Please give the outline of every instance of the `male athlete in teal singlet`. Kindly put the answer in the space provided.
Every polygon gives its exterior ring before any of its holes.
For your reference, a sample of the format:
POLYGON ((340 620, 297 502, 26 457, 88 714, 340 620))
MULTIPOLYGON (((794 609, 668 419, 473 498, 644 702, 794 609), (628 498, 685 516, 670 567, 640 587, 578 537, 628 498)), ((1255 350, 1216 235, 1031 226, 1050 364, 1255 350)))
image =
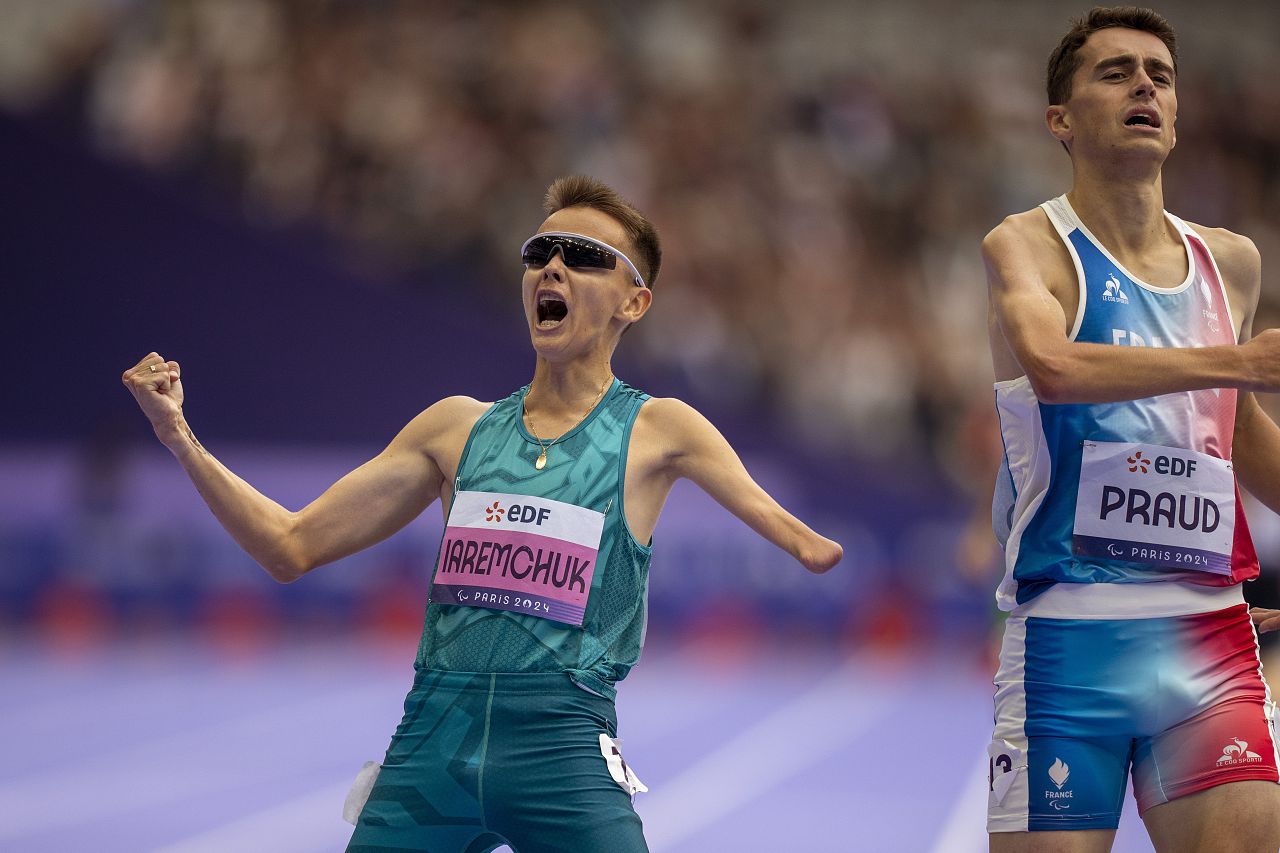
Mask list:
POLYGON ((1140 814, 1158 853, 1274 853, 1280 845, 1280 775, 1274 701, 1261 673, 1255 629, 1278 628, 1279 613, 1247 608, 1241 586, 1258 575, 1258 562, 1240 504, 1240 485, 1273 510, 1280 510, 1280 430, 1261 410, 1252 392, 1280 390, 1280 330, 1251 331, 1260 289, 1260 254, 1248 239, 1221 229, 1192 225, 1163 210, 1162 167, 1175 142, 1177 53, 1173 30, 1161 16, 1145 8, 1095 8, 1064 37, 1049 61, 1047 125, 1070 154, 1074 178, 1071 192, 1003 221, 982 244, 990 285, 990 338, 1005 459, 992 509, 1007 568, 996 599, 1009 612, 996 682, 995 737, 990 745, 988 823, 991 850, 1000 853, 1104 853, 1111 848, 1130 775, 1140 814))
POLYGON ((159 437, 180 461, 215 515, 241 546, 282 583, 387 538, 440 498, 446 521, 406 710, 351 837, 351 851, 423 850, 439 853, 481 853, 507 843, 518 853, 630 853, 647 849, 631 797, 643 787, 616 747, 615 686, 638 660, 644 633, 650 537, 673 482, 686 477, 812 572, 825 572, 840 560, 843 550, 790 515, 753 481, 728 443, 701 414, 678 400, 653 398, 613 377, 610 359, 622 333, 649 310, 661 255, 654 226, 610 188, 590 178, 559 179, 547 193, 545 222, 522 247, 524 308, 537 358, 532 383, 495 404, 462 397, 445 398, 418 415, 377 457, 345 476, 301 512, 289 512, 231 473, 200 445, 181 413, 184 394, 179 364, 153 352, 122 375, 159 437))

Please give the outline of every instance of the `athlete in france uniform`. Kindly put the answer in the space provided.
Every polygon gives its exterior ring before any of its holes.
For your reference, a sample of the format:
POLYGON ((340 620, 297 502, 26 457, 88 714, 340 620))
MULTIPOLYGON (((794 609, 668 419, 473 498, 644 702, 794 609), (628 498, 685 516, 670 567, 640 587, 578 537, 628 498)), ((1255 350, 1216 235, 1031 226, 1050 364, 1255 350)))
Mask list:
MULTIPOLYGON (((686 477, 813 573, 827 571, 840 559, 843 550, 790 515, 753 481, 728 443, 704 417, 678 400, 651 397, 613 378, 611 356, 624 330, 647 313, 660 260, 656 231, 635 209, 594 178, 558 180, 547 193, 547 219, 523 248, 522 300, 537 361, 531 384, 493 405, 462 396, 443 399, 412 420, 380 455, 346 476, 300 512, 289 512, 234 475, 199 445, 182 412, 184 393, 179 364, 152 352, 122 375, 162 442, 175 454, 220 522, 272 576, 283 583, 390 536, 439 498, 447 523, 434 570, 413 686, 382 766, 368 768, 348 801, 348 813, 358 817, 350 851, 424 850, 433 853, 482 853, 505 843, 519 853, 633 853, 647 849, 631 797, 645 788, 622 758, 613 701, 617 685, 638 659, 644 635, 649 543, 664 502, 675 480, 686 477)), ((370 381, 394 381, 404 366, 371 364, 370 381)))
MULTIPOLYGON (((1269 724, 1274 706, 1259 672, 1255 637, 1239 583, 1257 577, 1258 566, 1229 462, 1236 408, 1236 389, 1207 389, 1107 404, 1042 405, 1025 376, 997 384, 996 399, 1006 451, 993 513, 1006 557, 1006 572, 996 595, 1001 608, 1010 611, 1000 673, 993 761, 998 767, 992 828, 1114 827, 1119 817, 1126 761, 1132 758, 1135 790, 1140 810, 1233 779, 1278 780, 1275 743, 1269 724), (1192 737, 1206 746, 1196 753, 1185 748, 1192 737), (1026 766, 1025 775, 1003 771, 1026 766)), ((1200 347, 1235 343, 1234 322, 1211 253, 1201 238, 1171 215, 1191 261, 1186 280, 1176 288, 1157 288, 1135 278, 1092 237, 1062 196, 1042 206, 1080 271, 1079 307, 1071 340, 1122 346, 1200 347)))
POLYGON ((983 241, 990 282, 997 407, 1005 449, 992 517, 1006 560, 996 600, 1009 613, 997 676, 988 815, 992 851, 1106 851, 1112 843, 1130 771, 1140 812, 1158 851, 1274 851, 1280 843, 1280 776, 1272 697, 1261 674, 1254 621, 1269 627, 1275 612, 1248 613, 1240 584, 1257 576, 1258 565, 1240 503, 1238 477, 1273 509, 1280 508, 1280 434, 1248 392, 1280 387, 1276 332, 1249 337, 1257 295, 1257 250, 1229 232, 1191 226, 1161 209, 1160 167, 1172 146, 1176 107, 1171 29, 1146 10, 1101 9, 1076 26, 1050 62, 1049 129, 1068 148, 1076 175, 1072 192, 1007 220, 983 241))

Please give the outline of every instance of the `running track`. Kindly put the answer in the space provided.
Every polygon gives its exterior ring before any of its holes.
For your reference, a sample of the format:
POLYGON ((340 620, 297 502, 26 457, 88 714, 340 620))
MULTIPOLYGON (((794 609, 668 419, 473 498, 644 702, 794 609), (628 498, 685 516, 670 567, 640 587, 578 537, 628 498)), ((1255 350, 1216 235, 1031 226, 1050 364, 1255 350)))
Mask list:
MULTIPOLYGON (((402 649, 332 640, 275 644, 251 656, 219 654, 181 640, 112 646, 71 657, 22 640, 0 647, 0 851, 163 851, 167 853, 305 853, 342 850, 351 829, 339 816, 347 787, 364 760, 381 758, 410 680, 411 641, 402 649)), ((618 708, 627 758, 652 791, 637 800, 653 853, 764 851, 842 851, 973 853, 986 849, 983 829, 991 689, 973 660, 791 657, 709 658, 651 650, 622 687, 618 708)), ((1129 802, 1115 849, 1119 853, 1151 850, 1129 802)))

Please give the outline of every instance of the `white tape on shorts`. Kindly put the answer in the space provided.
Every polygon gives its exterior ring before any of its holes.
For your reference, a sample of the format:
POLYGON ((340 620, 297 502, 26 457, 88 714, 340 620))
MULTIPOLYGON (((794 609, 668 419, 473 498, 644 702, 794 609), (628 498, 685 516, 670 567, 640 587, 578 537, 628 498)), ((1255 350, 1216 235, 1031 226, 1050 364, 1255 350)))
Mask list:
POLYGON ((343 808, 343 819, 355 826, 381 770, 380 763, 373 761, 366 761, 357 775, 353 784, 346 797, 343 808))

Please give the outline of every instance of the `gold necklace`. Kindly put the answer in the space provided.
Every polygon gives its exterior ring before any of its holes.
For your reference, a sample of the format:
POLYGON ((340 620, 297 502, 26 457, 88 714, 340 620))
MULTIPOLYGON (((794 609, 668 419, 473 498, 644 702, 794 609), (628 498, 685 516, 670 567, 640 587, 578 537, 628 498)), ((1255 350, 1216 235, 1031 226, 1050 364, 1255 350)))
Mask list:
POLYGON ((522 409, 524 416, 528 419, 530 432, 540 446, 541 452, 534 463, 536 470, 543 470, 547 464, 547 458, 549 449, 580 424, 590 413, 600 401, 608 387, 612 384, 613 378, 611 374, 602 387, 596 398, 576 423, 563 433, 545 445, 538 435, 532 417, 522 399, 522 409))

